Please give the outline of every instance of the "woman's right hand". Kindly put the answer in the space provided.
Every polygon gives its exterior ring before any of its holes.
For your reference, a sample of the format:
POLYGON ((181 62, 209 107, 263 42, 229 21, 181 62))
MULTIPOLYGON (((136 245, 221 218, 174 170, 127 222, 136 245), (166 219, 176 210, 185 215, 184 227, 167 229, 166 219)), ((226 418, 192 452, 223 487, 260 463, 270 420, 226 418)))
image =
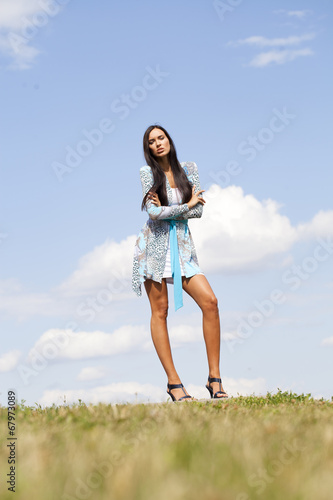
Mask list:
POLYGON ((192 197, 190 200, 187 204, 189 208, 190 209, 196 205, 197 203, 201 203, 203 204, 207 202, 200 196, 200 193, 204 192, 206 190, 200 190, 196 193, 194 193, 195 187, 196 186, 192 186, 192 197))

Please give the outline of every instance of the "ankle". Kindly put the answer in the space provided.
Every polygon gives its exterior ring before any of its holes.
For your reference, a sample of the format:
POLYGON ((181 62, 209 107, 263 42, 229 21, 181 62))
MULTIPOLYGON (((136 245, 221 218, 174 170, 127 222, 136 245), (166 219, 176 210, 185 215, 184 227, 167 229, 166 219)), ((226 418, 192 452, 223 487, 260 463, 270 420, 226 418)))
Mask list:
POLYGON ((176 384, 180 384, 181 382, 180 378, 176 376, 174 377, 168 377, 168 383, 171 385, 176 384))

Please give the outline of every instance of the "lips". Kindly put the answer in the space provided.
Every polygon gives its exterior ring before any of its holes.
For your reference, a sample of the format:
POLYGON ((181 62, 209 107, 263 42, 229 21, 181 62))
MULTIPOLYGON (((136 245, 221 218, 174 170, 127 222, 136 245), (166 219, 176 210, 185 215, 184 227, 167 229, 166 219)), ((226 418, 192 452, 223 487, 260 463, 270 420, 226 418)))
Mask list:
POLYGON ((157 152, 161 152, 165 150, 162 148, 160 149, 158 149, 157 152))

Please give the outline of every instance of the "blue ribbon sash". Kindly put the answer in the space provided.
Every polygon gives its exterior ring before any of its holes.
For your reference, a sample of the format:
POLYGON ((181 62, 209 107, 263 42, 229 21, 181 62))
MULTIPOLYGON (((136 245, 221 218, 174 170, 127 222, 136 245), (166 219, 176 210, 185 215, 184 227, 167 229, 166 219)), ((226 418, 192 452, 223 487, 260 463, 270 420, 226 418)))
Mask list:
MULTIPOLYGON (((170 220, 170 255, 172 275, 174 283, 174 295, 175 311, 176 311, 183 306, 182 285, 181 268, 179 259, 178 242, 177 237, 176 220, 170 220)), ((180 221, 183 222, 187 225, 187 219, 180 221)))

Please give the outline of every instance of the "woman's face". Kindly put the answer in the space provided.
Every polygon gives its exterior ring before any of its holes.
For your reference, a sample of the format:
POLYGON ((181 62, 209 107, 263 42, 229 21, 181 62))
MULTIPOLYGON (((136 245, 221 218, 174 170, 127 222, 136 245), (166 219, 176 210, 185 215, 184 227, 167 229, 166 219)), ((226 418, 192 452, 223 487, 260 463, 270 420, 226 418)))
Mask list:
POLYGON ((148 144, 149 142, 149 147, 152 153, 157 159, 166 156, 170 151, 170 143, 166 135, 161 129, 155 128, 150 132, 149 137, 148 144))

